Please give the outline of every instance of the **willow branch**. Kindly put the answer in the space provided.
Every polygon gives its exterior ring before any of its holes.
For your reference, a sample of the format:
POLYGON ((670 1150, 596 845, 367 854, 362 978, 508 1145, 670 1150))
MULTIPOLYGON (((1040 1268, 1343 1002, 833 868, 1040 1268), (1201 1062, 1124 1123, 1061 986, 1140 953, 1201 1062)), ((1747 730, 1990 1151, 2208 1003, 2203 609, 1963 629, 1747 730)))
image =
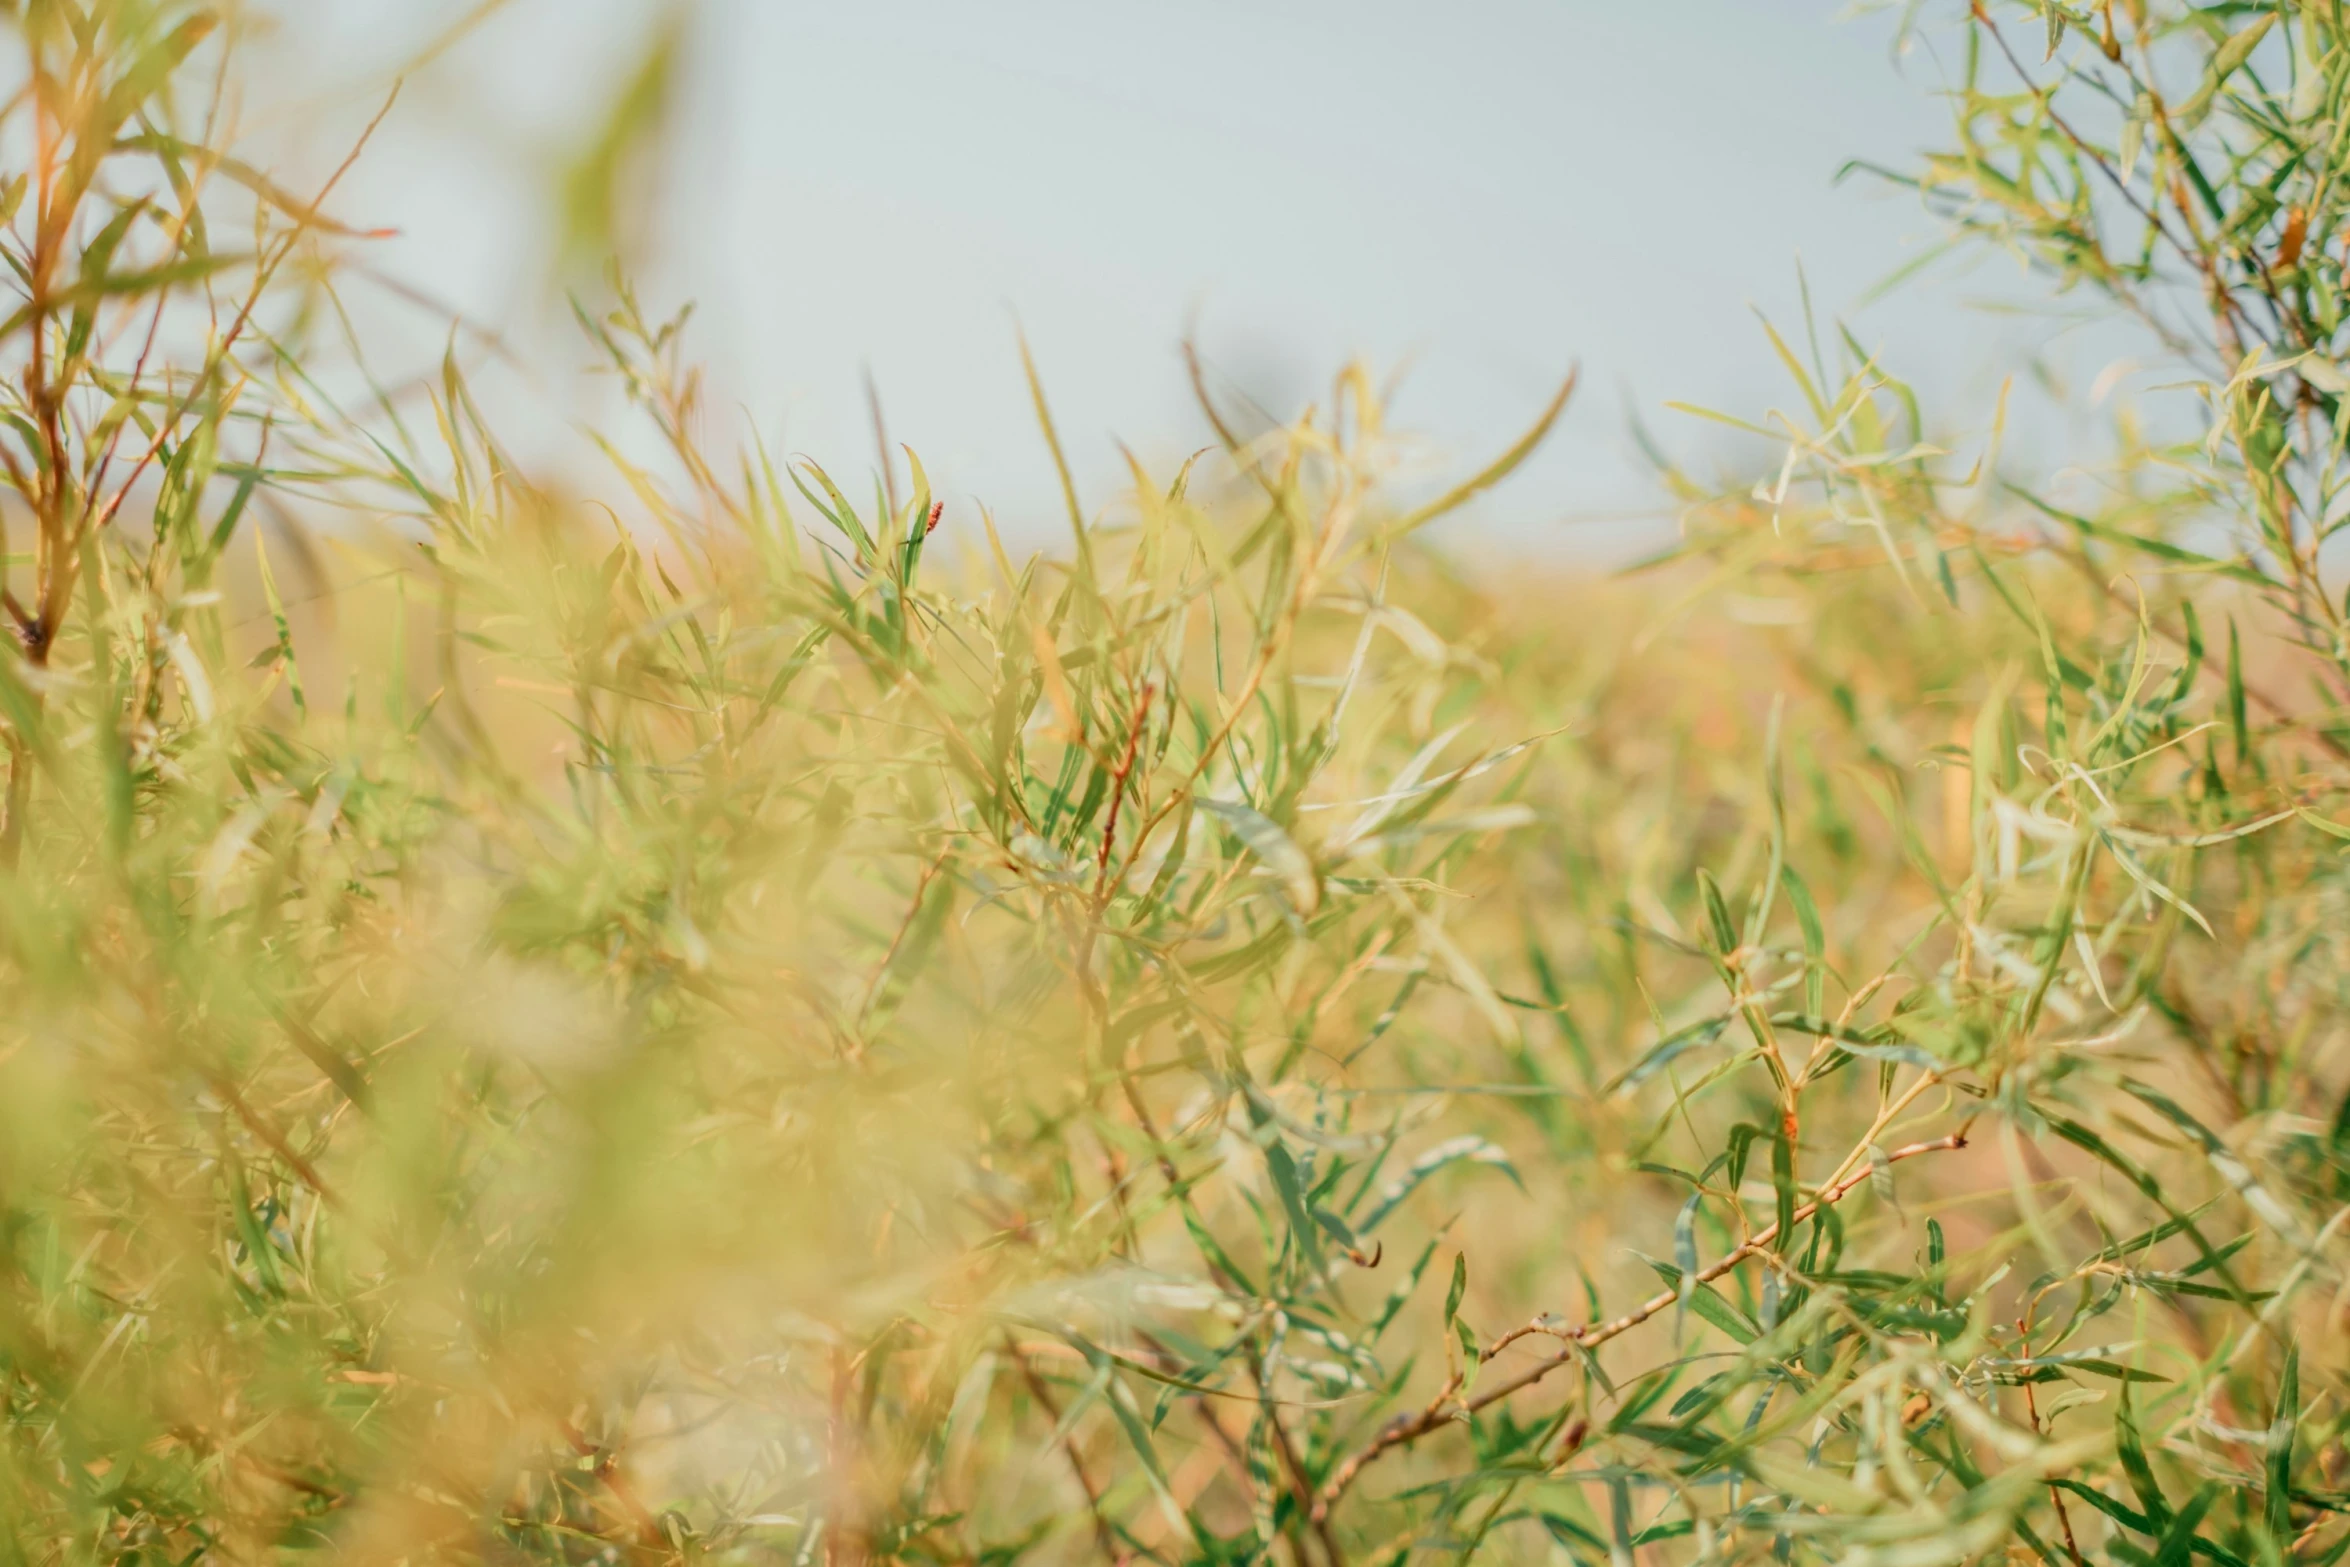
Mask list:
MULTIPOLYGON (((1480 1354, 1480 1362, 1489 1361, 1517 1340, 1542 1333, 1564 1339, 1566 1347, 1463 1401, 1455 1397, 1461 1379, 1450 1379, 1424 1409, 1391 1420, 1368 1444, 1341 1464, 1326 1482, 1315 1500, 1314 1515, 1321 1520, 1365 1467, 1390 1450, 1415 1441, 1459 1417, 1472 1414, 1548 1377, 1552 1372, 1584 1358, 1593 1349, 1646 1322, 1683 1299, 1679 1288, 1660 1292, 1619 1317, 1567 1329, 1552 1328, 1540 1317, 1502 1336, 1480 1354)), ((1713 1282, 1771 1247, 1779 1238, 1782 1226, 1774 1221, 1717 1261, 1687 1278, 1687 1287, 1713 1282)), ((1872 1174, 1873 1165, 1848 1169, 1792 1214, 1798 1225, 1841 1200, 1872 1174)), ((1885 1157, 1888 1163, 1968 1146, 1965 1132, 1891 1150, 1885 1157)))

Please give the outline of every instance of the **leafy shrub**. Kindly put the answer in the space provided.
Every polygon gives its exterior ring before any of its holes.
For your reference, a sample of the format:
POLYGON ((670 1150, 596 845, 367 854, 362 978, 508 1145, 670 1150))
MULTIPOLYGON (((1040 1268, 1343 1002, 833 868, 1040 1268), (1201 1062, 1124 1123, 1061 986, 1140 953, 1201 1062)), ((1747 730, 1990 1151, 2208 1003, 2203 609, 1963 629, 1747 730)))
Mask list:
POLYGON ((430 386, 376 387, 345 331, 337 259, 365 237, 235 157, 217 133, 235 27, 177 3, 15 7, 1 430, 9 539, 0 896, 2 1502, 18 1560, 1012 1560, 1400 1561, 1414 1551, 1599 1562, 1796 1557, 1906 1567, 1997 1557, 2259 1567, 2341 1555, 2350 1082, 2342 1023, 2347 645, 2324 542, 2338 524, 2344 20, 2329 4, 1961 7, 1956 144, 1909 177, 1955 227, 2138 319, 2201 410, 2185 440, 2131 426, 2080 502, 2001 483, 1990 453, 1939 449, 1908 390, 1853 342, 1782 352, 1802 403, 1758 429, 1785 457, 1757 486, 1667 476, 1687 506, 1681 545, 1626 580, 1459 576, 1418 531, 1508 473, 1565 407, 1431 505, 1398 501, 1379 395, 1349 369, 1321 411, 1135 484, 1102 514, 1068 490, 1067 547, 1015 562, 987 518, 934 500, 917 459, 860 502, 814 464, 711 439, 679 337, 625 294, 583 323, 661 444, 619 517, 504 453, 453 358, 430 386))

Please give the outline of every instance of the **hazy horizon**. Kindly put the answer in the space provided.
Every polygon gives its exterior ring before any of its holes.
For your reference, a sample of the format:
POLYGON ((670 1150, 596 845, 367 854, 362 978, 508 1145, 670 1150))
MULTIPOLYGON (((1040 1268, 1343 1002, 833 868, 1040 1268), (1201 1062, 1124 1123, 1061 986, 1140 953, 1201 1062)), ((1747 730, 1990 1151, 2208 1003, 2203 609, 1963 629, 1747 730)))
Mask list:
MULTIPOLYGON (((667 15, 682 19, 679 64, 648 223, 622 238, 649 305, 697 302, 713 405, 852 475, 874 464, 864 377, 879 385, 893 439, 915 445, 946 494, 983 499, 1014 527, 1059 519, 1059 497, 1021 385, 1015 328, 1028 334, 1090 506, 1126 478, 1118 442, 1165 462, 1208 437, 1183 378, 1178 341, 1194 329, 1224 394, 1290 413, 1356 354, 1382 376, 1407 369, 1394 422, 1420 436, 1431 474, 1481 460, 1579 362, 1583 389, 1551 448, 1455 533, 1612 556, 1658 536, 1658 496, 1628 430, 1635 414, 1671 451, 1718 452, 1722 432, 1663 409, 1673 399, 1754 417, 1792 394, 1753 310, 1800 330, 1799 266, 1822 317, 1839 316, 1924 393, 1930 418, 1962 431, 1986 424, 2000 377, 2023 366, 2045 328, 1966 308, 1973 293, 2014 290, 2014 276, 1925 278, 1857 309, 1867 291, 1935 243, 1938 229, 1909 193, 1836 172, 1854 156, 1901 165, 1944 126, 1931 33, 1894 59, 1892 19, 1796 2, 1623 8, 1576 0, 1484 0, 1448 10, 1440 27, 1396 4, 1148 7, 1032 0, 979 13, 929 0, 851 8, 725 0, 671 9, 635 0, 509 0, 416 75, 336 205, 356 220, 400 229, 374 262, 516 340, 555 406, 585 396, 563 374, 588 359, 558 308, 547 178, 590 136, 667 15)), ((287 18, 279 46, 341 75, 286 112, 322 166, 373 108, 391 73, 472 9, 336 0, 287 18)))

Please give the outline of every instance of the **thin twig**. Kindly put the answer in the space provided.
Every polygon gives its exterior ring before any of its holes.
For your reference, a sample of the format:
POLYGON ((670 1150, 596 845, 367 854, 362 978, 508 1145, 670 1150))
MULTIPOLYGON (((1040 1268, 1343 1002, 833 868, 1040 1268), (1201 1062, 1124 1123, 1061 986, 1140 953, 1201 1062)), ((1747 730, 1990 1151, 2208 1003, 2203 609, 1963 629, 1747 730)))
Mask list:
MULTIPOLYGON (((1314 1515, 1321 1519, 1367 1465, 1395 1447, 1409 1444, 1465 1414, 1472 1414, 1546 1378, 1561 1367, 1582 1361, 1588 1352, 1674 1306, 1682 1297, 1679 1289, 1662 1291, 1618 1318, 1562 1331, 1548 1327, 1542 1318, 1506 1333, 1480 1356, 1486 1361, 1523 1337, 1549 1333, 1566 1341, 1567 1347, 1463 1402, 1454 1397, 1462 1379, 1457 1376, 1422 1410, 1393 1419, 1368 1444, 1337 1467, 1315 1500, 1314 1515)), ((1767 1250, 1781 1232, 1776 1220, 1716 1262, 1691 1276, 1686 1282, 1691 1287, 1720 1279, 1745 1261, 1767 1250)), ((1797 1225, 1839 1201, 1869 1177, 1870 1166, 1850 1169, 1792 1215, 1797 1225)), ((1967 1146, 1966 1133, 1962 1132, 1900 1148, 1886 1154, 1887 1163, 1967 1146)))
POLYGON ((1123 754, 1112 776, 1105 824, 1098 855, 1095 901, 1097 912, 1107 904, 1111 882, 1110 865, 1120 813, 1135 766, 1148 715, 1155 695, 1155 685, 1145 682, 1132 717, 1123 754))
MULTIPOLYGON (((1106 1558, 1117 1565, 1130 1561, 1130 1554, 1122 1549, 1101 1504, 1102 1490, 1091 1477, 1076 1443, 1074 1431, 1063 1434, 1061 1444, 1070 1468, 1087 1501, 1097 1544, 1106 1558)), ((1007 1333, 1003 1338, 1004 1347, 1018 1369, 1029 1392, 1057 1428, 1061 1423, 1061 1410, 1048 1385, 1037 1372, 1015 1340, 1007 1333)))

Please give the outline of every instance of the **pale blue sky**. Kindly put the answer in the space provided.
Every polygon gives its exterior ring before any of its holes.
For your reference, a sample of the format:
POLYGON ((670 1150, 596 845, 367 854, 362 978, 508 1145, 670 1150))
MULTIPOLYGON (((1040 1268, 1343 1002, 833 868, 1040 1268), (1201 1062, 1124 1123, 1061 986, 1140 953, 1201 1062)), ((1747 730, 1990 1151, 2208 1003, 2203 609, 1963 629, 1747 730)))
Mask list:
MULTIPOLYGON (((914 443, 950 495, 978 495, 1010 519, 1057 516, 1056 493, 1021 390, 1012 321, 1025 323, 1090 501, 1104 501, 1122 469, 1112 438, 1165 458, 1203 441, 1175 351, 1187 319, 1222 372, 1280 410, 1318 393, 1348 354, 1410 372, 1395 418, 1427 436, 1431 467, 1473 461, 1510 440, 1572 360, 1583 362, 1586 388, 1550 454, 1482 508, 1477 526, 1506 539, 1617 555, 1656 529, 1608 515, 1654 504, 1625 426, 1632 407, 1671 445, 1704 452, 1714 437, 1660 405, 1672 397, 1753 415, 1790 395, 1750 307, 1795 324, 1799 254, 1822 310, 1841 310, 1936 236, 1908 194, 1832 176, 1850 155, 1902 163, 1944 126, 1932 40, 1895 62, 1887 17, 1840 20, 1834 0, 993 0, 702 0, 692 25, 687 84, 645 272, 650 296, 701 302, 696 338, 721 404, 738 403, 787 446, 854 473, 872 462, 861 375, 871 365, 897 438, 914 443)), ((418 78, 344 204, 355 217, 404 229, 379 259, 567 366, 582 357, 545 323, 546 172, 610 96, 653 11, 629 0, 514 0, 475 36, 418 78)), ((1962 432, 1984 422, 1997 386, 2046 328, 1965 311, 1964 299, 2017 286, 2013 267, 1998 265, 1901 293, 1851 318, 1962 432)), ((369 86, 466 7, 404 0, 307 0, 275 47, 302 58, 323 119, 299 119, 312 156, 331 157, 330 126, 364 112, 369 86)))

